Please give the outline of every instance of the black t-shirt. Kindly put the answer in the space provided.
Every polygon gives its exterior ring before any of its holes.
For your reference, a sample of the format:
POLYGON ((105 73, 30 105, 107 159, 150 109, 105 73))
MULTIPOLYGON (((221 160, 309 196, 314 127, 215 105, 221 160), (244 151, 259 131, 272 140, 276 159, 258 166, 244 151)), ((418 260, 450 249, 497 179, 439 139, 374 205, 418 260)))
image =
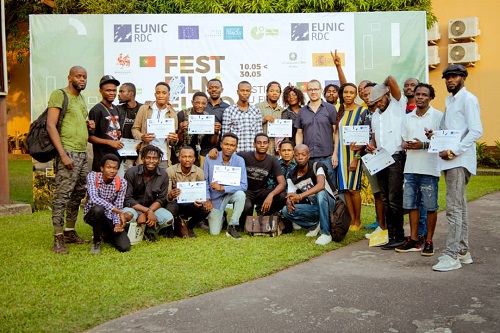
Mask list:
MULTIPOLYGON (((195 134, 191 136, 191 142, 184 142, 183 145, 187 145, 192 147, 195 150, 197 159, 198 159, 198 154, 203 155, 201 156, 206 156, 209 151, 216 146, 212 146, 210 142, 212 138, 213 134, 207 134, 203 135, 195 134), (201 151, 198 152, 196 148, 197 143, 200 145, 201 151)), ((182 110, 178 112, 178 123, 180 124, 181 122, 188 121, 188 115, 191 114, 196 115, 196 113, 193 113, 191 108, 187 110, 182 110)))
MULTIPOLYGON (((103 139, 112 140, 119 140, 121 137, 121 130, 119 122, 118 109, 113 105, 111 109, 101 103, 97 103, 89 112, 89 119, 95 121, 95 129, 89 132, 90 135, 103 139)), ((97 144, 93 143, 93 158, 92 171, 100 172, 100 161, 103 156, 110 153, 119 156, 117 150, 106 144, 97 144)))
POLYGON ((276 178, 279 176, 284 175, 281 167, 276 157, 266 154, 266 158, 262 161, 258 161, 255 157, 255 152, 251 151, 247 151, 243 152, 239 152, 238 155, 242 157, 245 161, 246 168, 248 181, 248 191, 254 191, 267 188, 267 183, 269 178, 274 176, 276 178))
POLYGON ((119 118, 120 125, 122 129, 122 137, 124 138, 133 139, 132 132, 131 130, 138 111, 142 104, 137 102, 136 107, 132 108, 128 108, 126 103, 115 106, 118 110, 119 118))

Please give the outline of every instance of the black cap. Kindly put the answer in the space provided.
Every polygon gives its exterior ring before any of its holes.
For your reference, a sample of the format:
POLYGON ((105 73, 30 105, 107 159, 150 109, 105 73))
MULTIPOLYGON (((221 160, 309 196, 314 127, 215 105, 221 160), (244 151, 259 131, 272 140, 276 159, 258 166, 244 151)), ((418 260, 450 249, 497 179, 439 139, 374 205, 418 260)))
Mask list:
POLYGON ((468 76, 468 72, 466 68, 462 65, 458 64, 452 64, 444 70, 442 74, 442 78, 445 78, 451 75, 460 75, 464 77, 466 77, 468 76))
POLYGON ((107 83, 112 83, 119 87, 120 83, 116 78, 115 78, 111 75, 104 75, 101 79, 99 83, 99 88, 102 88, 103 85, 107 83))

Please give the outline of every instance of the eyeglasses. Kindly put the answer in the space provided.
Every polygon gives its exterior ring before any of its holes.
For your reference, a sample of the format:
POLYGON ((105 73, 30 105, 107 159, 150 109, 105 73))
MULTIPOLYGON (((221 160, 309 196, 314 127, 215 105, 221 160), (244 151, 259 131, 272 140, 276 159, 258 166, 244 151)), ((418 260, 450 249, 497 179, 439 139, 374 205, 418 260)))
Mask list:
POLYGON ((307 91, 310 92, 317 92, 321 90, 320 88, 308 88, 307 91))

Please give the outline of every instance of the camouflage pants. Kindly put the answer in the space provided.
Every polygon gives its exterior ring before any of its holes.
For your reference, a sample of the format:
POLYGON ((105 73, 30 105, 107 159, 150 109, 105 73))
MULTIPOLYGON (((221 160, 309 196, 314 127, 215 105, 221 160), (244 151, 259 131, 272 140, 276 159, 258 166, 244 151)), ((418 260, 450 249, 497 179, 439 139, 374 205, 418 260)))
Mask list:
POLYGON ((54 161, 55 179, 55 187, 52 204, 52 220, 55 233, 63 233, 65 211, 66 213, 66 227, 70 228, 74 228, 76 222, 81 201, 85 197, 86 191, 86 177, 88 172, 87 161, 87 152, 77 152, 67 151, 68 156, 72 159, 74 167, 70 171, 65 167, 58 155, 54 161))

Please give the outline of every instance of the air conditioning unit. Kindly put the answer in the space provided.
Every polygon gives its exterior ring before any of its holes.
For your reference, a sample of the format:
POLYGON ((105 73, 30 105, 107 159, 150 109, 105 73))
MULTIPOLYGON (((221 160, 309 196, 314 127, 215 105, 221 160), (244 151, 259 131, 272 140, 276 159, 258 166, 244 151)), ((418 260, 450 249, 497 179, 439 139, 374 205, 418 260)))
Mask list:
POLYGON ((448 37, 451 39, 460 39, 471 38, 480 35, 479 22, 478 17, 470 17, 466 18, 462 18, 454 19, 449 20, 448 29, 448 37))
POLYGON ((433 26, 429 29, 427 31, 427 41, 432 43, 433 42, 438 41, 441 37, 441 35, 439 31, 439 27, 438 22, 434 22, 433 26))
POLYGON ((469 43, 464 43, 448 44, 448 62, 453 64, 456 63, 473 63, 481 59, 478 53, 478 44, 475 42, 471 42, 469 43))
POLYGON ((438 46, 434 45, 432 46, 428 46, 428 63, 429 67, 434 68, 440 63, 439 51, 438 46))

